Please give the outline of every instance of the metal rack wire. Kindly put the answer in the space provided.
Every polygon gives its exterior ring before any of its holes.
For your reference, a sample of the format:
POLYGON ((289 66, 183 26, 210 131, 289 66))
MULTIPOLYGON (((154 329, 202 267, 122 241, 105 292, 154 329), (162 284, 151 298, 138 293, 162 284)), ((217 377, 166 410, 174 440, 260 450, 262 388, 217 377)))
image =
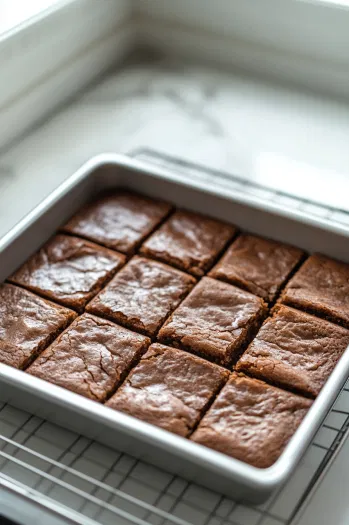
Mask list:
MULTIPOLYGON (((349 432, 349 386, 348 382, 296 470, 286 485, 279 490, 265 503, 259 506, 248 506, 202 488, 166 472, 166 464, 162 470, 146 464, 126 454, 108 448, 81 436, 8 405, 0 406, 0 484, 67 519, 72 523, 83 525, 111 524, 162 525, 289 525, 294 522, 322 477, 349 432)), ((321 210, 324 217, 330 220, 339 219, 349 227, 349 213, 344 210, 336 210, 271 190, 227 174, 220 173, 221 180, 266 199, 283 199, 293 205, 297 202, 298 209, 306 209, 308 213, 321 210)), ((201 167, 147 150, 138 150, 136 157, 193 175, 204 177, 218 174, 201 167)))
POLYGON ((306 500, 315 483, 320 479, 326 467, 349 429, 349 382, 336 403, 296 471, 286 485, 261 506, 249 507, 187 482, 178 477, 134 459, 127 455, 108 448, 5 404, 0 411, 0 482, 12 485, 24 492, 31 500, 55 510, 59 514, 67 516, 75 523, 86 525, 99 524, 108 525, 112 523, 143 525, 147 524, 162 525, 288 525, 306 500))
POLYGON ((189 177, 199 178, 201 180, 214 178, 217 184, 228 187, 229 189, 233 188, 235 192, 248 194, 260 200, 265 202, 281 204, 284 208, 296 210, 296 209, 306 215, 318 217, 328 221, 349 227, 349 211, 320 203, 307 198, 302 198, 280 190, 276 190, 253 181, 248 180, 237 175, 195 164, 179 158, 170 156, 147 148, 141 148, 134 151, 131 155, 141 160, 180 172, 184 172, 189 177))

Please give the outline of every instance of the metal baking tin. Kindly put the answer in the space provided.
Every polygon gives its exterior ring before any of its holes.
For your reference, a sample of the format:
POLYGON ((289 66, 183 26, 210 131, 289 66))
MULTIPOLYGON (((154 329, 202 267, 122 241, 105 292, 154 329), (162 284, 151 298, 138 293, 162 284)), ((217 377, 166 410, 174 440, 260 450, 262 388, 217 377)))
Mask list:
MULTIPOLYGON (((6 365, 0 363, 0 400, 14 405, 142 459, 188 479, 234 498, 243 498, 257 503, 265 500, 273 490, 287 479, 305 451, 348 377, 349 369, 349 346, 299 428, 276 463, 267 469, 259 469, 119 412, 6 365)), ((67 180, 0 240, 0 282, 5 279, 34 252, 79 208, 98 191, 109 188, 125 187, 171 201, 178 205, 231 222, 246 230, 299 246, 311 252, 318 251, 349 262, 349 233, 344 227, 294 211, 287 211, 277 204, 267 203, 255 197, 236 193, 226 180, 221 180, 217 177, 193 178, 189 180, 183 173, 174 173, 162 168, 156 168, 124 156, 104 154, 92 159, 67 180)))

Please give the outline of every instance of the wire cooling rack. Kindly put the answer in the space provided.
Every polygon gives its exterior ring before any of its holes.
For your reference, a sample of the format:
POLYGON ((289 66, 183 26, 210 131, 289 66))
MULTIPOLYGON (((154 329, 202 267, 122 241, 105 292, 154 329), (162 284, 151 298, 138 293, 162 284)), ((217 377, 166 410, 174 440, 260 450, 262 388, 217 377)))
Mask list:
POLYGON ((296 209, 305 215, 318 217, 337 224, 347 226, 349 232, 349 211, 338 207, 329 206, 304 197, 295 196, 281 190, 277 190, 224 171, 216 170, 199 165, 146 148, 141 148, 134 151, 132 155, 140 160, 159 165, 166 168, 185 173, 188 177, 195 178, 202 180, 214 178, 216 183, 224 187, 231 189, 238 193, 248 194, 262 201, 272 203, 278 204, 287 209, 296 209))
MULTIPOLYGON (((41 507, 45 507, 73 523, 81 525, 261 525, 287 525, 294 524, 307 503, 310 495, 322 478, 349 431, 349 380, 296 470, 285 486, 272 495, 267 502, 259 506, 248 506, 198 486, 166 472, 166 464, 162 470, 144 463, 128 455, 109 448, 6 404, 0 407, 0 485, 22 496, 41 507)), ((170 169, 183 170, 190 176, 212 177, 219 176, 223 184, 235 185, 237 191, 248 191, 258 198, 282 202, 285 207, 293 205, 308 214, 315 214, 349 226, 349 213, 313 203, 305 199, 298 199, 227 174, 216 172, 148 150, 138 150, 134 155, 143 160, 159 164, 170 169)))
POLYGON ((137 460, 130 456, 111 449, 6 404, 0 408, 0 483, 21 493, 34 502, 44 506, 80 525, 124 525, 128 524, 146 525, 286 525, 290 524, 337 450, 349 428, 349 381, 295 472, 286 485, 261 506, 247 506, 195 485, 175 476, 137 460))

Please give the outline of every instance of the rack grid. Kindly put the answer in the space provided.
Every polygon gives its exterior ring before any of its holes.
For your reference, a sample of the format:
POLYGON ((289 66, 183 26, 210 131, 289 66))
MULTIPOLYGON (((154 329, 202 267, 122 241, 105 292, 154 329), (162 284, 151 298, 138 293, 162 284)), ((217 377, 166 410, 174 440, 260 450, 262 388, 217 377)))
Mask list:
MULTIPOLYGON (((349 432, 349 385, 348 381, 297 468, 286 484, 273 494, 265 504, 257 506, 249 506, 203 488, 166 472, 166 464, 162 470, 142 462, 126 454, 107 447, 7 404, 0 406, 0 484, 74 523, 81 525, 129 525, 287 525, 294 524, 309 501, 309 497, 318 485, 349 432)), ((242 191, 248 192, 261 199, 282 203, 285 207, 292 206, 308 214, 313 214, 349 226, 349 213, 275 191, 228 174, 217 172, 149 150, 137 150, 133 155, 142 160, 183 172, 189 176, 202 177, 217 177, 221 182, 242 191)))
POLYGON ((311 216, 324 219, 330 223, 339 224, 349 229, 349 210, 331 206, 303 197, 293 195, 281 190, 277 190, 237 175, 199 165, 183 159, 178 158, 146 148, 139 148, 134 151, 132 155, 138 159, 147 162, 158 165, 170 170, 185 174, 188 177, 196 178, 200 180, 212 180, 214 178, 216 183, 221 186, 233 189, 237 193, 242 193, 250 195, 259 200, 264 202, 277 204, 281 205, 284 209, 296 210, 307 216, 311 216))

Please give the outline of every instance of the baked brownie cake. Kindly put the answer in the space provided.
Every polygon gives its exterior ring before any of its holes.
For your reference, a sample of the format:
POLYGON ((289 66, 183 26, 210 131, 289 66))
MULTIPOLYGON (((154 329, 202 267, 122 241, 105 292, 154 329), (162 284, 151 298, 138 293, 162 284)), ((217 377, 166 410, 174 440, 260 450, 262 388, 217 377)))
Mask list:
POLYGON ((103 319, 86 314, 84 314, 73 322, 71 326, 52 343, 28 369, 29 373, 50 382, 97 401, 103 401, 112 393, 122 380, 130 368, 141 356, 146 350, 151 341, 146 337, 132 332, 103 319))
POLYGON ((88 301, 100 290, 102 286, 116 271, 124 262, 124 256, 79 238, 63 235, 56 235, 34 255, 18 270, 8 279, 12 282, 18 284, 57 302, 81 312, 88 301))
POLYGON ((221 251, 236 232, 236 228, 231 225, 190 212, 178 210, 174 213, 160 228, 147 239, 141 248, 141 253, 147 256, 153 257, 175 266, 196 276, 202 276, 210 268, 221 251))
POLYGON ((145 197, 134 193, 120 192, 100 198, 81 210, 63 227, 64 231, 90 239, 107 247, 128 254, 132 254, 142 241, 168 214, 172 208, 170 204, 145 197))
POLYGON ((167 344, 185 349, 209 359, 222 365, 228 365, 238 357, 244 347, 249 341, 260 325, 267 311, 266 307, 262 299, 229 284, 206 277, 204 277, 171 316, 159 332, 159 340, 167 344))
POLYGON ((319 392, 345 350, 349 344, 349 330, 313 316, 286 306, 281 305, 276 307, 273 316, 267 319, 254 339, 237 364, 236 369, 289 389, 298 391, 309 396, 316 396, 319 392))
POLYGON ((189 435, 212 398, 228 378, 229 372, 216 365, 181 351, 158 344, 153 344, 136 367, 127 378, 117 393, 108 401, 107 405, 182 436, 189 435))
POLYGON ((230 380, 226 384, 192 436, 191 440, 260 468, 266 468, 272 465, 281 454, 289 440, 297 429, 312 403, 310 400, 269 385, 259 380, 233 373, 230 380))
POLYGON ((106 317, 130 328, 150 336, 154 336, 167 317, 187 294, 196 282, 194 278, 180 271, 162 263, 135 256, 126 265, 107 286, 87 307, 87 311, 106 317))
POLYGON ((323 255, 315 254, 306 261, 287 285, 281 299, 284 303, 320 316, 349 328, 349 265, 329 258, 323 255))
POLYGON ((81 210, 47 243, 8 279, 11 284, 0 285, 0 362, 22 369, 35 376, 179 435, 261 468, 269 467, 276 461, 311 405, 311 398, 318 394, 349 343, 349 265, 321 255, 313 255, 297 270, 304 257, 302 250, 282 243, 243 233, 232 242, 237 230, 234 226, 190 211, 176 210, 170 204, 126 191, 118 191, 102 196, 81 210), (270 317, 263 323, 268 314, 268 305, 277 301, 270 317), (234 373, 223 369, 235 365, 234 373))
POLYGON ((2 284, 0 288, 0 362, 20 369, 24 369, 76 316, 75 312, 41 298, 28 291, 10 284, 2 284))
POLYGON ((300 249, 278 242, 246 234, 241 234, 234 242, 220 260, 214 267, 209 274, 211 276, 241 287, 246 290, 259 296, 269 302, 274 300, 279 290, 290 274, 303 257, 303 253, 300 249))

